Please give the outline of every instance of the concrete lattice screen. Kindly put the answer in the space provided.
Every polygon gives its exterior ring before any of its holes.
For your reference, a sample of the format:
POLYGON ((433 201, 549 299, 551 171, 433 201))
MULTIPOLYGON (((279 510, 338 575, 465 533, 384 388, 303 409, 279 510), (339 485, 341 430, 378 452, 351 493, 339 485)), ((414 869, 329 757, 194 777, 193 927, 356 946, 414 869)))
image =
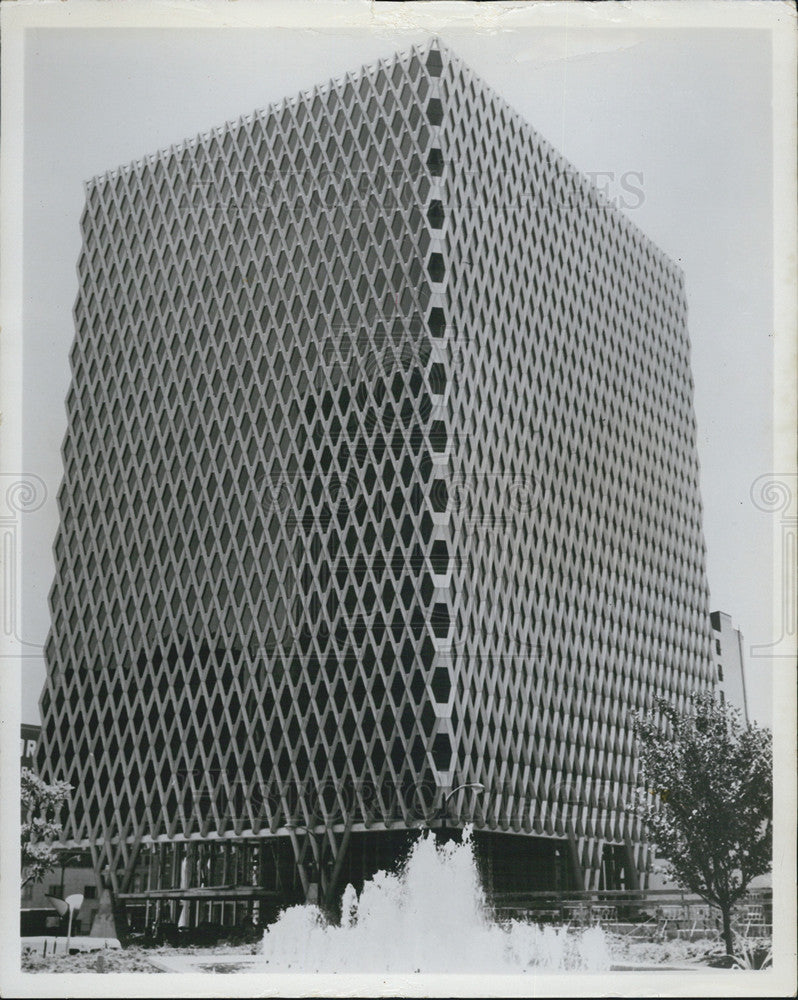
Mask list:
POLYGON ((64 460, 39 763, 43 776, 67 778, 76 789, 66 827, 68 841, 91 845, 96 864, 122 892, 142 842, 290 836, 311 828, 337 856, 350 832, 417 826, 439 814, 444 792, 462 783, 482 783, 485 792, 460 791, 448 804, 451 825, 569 841, 589 888, 598 885, 604 845, 624 845, 641 873, 648 857, 638 822, 627 808, 635 778, 629 713, 662 692, 679 703, 710 680, 710 640, 683 280, 677 268, 452 53, 432 42, 93 180, 87 190, 64 460))

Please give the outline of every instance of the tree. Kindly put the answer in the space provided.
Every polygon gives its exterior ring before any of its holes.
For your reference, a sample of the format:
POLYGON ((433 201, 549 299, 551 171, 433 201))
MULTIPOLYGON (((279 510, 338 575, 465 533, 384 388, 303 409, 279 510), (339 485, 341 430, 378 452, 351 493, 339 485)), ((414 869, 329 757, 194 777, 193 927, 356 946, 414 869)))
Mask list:
POLYGON ((63 780, 48 785, 30 769, 23 767, 21 771, 21 799, 22 807, 21 840, 22 885, 41 881, 58 863, 59 852, 52 842, 60 837, 62 829, 59 817, 61 808, 71 792, 71 785, 63 780))
POLYGON ((662 699, 657 704, 658 711, 635 720, 643 785, 639 792, 643 819, 652 840, 669 863, 670 873, 680 885, 721 909, 726 954, 733 955, 731 916, 735 903, 745 894, 752 878, 770 871, 772 859, 772 733, 754 724, 742 725, 739 712, 716 701, 711 693, 695 696, 690 709, 683 715, 662 699))

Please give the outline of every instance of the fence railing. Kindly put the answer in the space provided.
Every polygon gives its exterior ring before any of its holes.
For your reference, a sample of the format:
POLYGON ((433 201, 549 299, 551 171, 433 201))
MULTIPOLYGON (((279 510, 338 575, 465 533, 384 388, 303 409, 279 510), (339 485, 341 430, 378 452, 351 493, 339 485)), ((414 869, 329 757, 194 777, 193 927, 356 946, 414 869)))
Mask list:
MULTIPOLYGON (((497 918, 520 917, 551 923, 623 925, 629 929, 646 926, 658 934, 691 936, 703 930, 714 930, 720 926, 720 911, 696 895, 682 890, 663 889, 659 890, 582 890, 563 892, 544 891, 495 893, 489 902, 497 918)), ((768 936, 772 929, 772 894, 770 890, 757 890, 751 892, 734 907, 733 926, 741 934, 748 936, 768 936)))

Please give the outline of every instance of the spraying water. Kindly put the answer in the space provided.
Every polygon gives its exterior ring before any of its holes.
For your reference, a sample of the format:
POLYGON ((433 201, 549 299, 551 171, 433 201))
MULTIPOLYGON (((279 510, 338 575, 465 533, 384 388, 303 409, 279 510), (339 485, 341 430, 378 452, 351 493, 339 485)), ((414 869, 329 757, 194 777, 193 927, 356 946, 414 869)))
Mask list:
POLYGON ((539 925, 515 920, 499 924, 490 917, 476 867, 470 836, 466 834, 461 844, 450 842, 438 847, 430 835, 415 843, 402 870, 397 875, 381 871, 365 883, 359 898, 351 884, 343 893, 341 926, 331 925, 315 905, 298 905, 285 910, 264 935, 262 960, 269 972, 426 973, 520 973, 530 971, 602 971, 610 968, 610 957, 603 932, 598 926, 580 930, 539 925))

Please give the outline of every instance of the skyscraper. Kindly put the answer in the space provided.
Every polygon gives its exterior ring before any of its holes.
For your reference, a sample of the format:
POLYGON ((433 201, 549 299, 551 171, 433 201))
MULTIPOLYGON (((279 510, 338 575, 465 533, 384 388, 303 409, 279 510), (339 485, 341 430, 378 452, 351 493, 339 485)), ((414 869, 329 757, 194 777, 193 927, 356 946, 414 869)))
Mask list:
POLYGON ((40 766, 76 786, 65 835, 90 848, 119 898, 180 907, 184 919, 231 919, 258 902, 328 893, 396 859, 414 828, 473 823, 486 875, 494 889, 637 884, 647 864, 639 822, 626 808, 635 773, 630 713, 661 693, 679 702, 711 681, 712 667, 683 278, 675 265, 449 51, 434 41, 95 179, 87 190, 56 554, 40 766))

